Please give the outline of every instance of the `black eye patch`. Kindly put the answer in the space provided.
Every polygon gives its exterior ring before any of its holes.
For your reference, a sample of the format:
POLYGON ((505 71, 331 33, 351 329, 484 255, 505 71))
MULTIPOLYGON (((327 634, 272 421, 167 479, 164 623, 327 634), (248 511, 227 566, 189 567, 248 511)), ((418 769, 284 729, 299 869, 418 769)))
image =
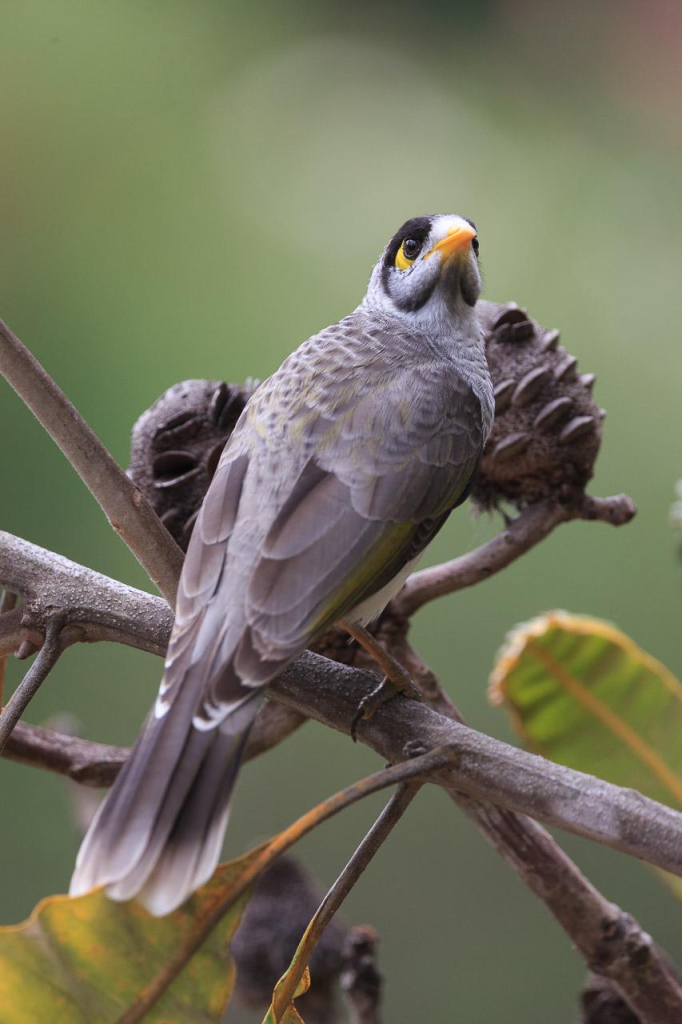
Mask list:
POLYGON ((405 239, 409 238, 422 246, 431 231, 432 221, 432 216, 420 216, 406 221, 390 241, 385 253, 382 268, 382 278, 385 290, 387 287, 387 277, 390 271, 394 269, 396 256, 405 239))

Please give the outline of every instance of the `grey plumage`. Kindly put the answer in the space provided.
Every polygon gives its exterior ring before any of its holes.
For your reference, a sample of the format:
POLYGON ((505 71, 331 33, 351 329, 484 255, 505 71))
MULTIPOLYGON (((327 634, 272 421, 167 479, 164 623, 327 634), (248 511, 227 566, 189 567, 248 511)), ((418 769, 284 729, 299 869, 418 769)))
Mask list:
POLYGON ((431 217, 423 239, 433 247, 413 269, 392 271, 394 237, 373 274, 366 298, 354 313, 309 339, 253 395, 233 432, 197 520, 180 582, 175 622, 158 699, 127 763, 83 843, 72 883, 75 894, 106 882, 111 898, 139 897, 154 913, 168 913, 211 875, 218 858, 239 759, 265 685, 337 618, 368 622, 381 610, 450 512, 465 497, 492 422, 492 392, 471 293, 479 271, 469 246, 456 258, 428 258, 467 223, 452 217, 431 217), (405 299, 411 275, 422 305, 414 310, 405 299))

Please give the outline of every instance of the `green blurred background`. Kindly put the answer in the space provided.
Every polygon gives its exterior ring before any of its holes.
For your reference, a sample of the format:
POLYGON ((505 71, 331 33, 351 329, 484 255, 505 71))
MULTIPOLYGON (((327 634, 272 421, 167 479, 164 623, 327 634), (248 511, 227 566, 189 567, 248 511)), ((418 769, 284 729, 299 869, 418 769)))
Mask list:
MULTIPOLYGON (((486 675, 507 628, 556 606, 611 619, 677 672, 682 671, 682 601, 668 510, 682 465, 679 448, 682 98, 682 8, 673 0, 559 4, 522 0, 360 4, 131 0, 4 0, 0 41, 1 315, 45 364, 118 459, 127 464, 130 424, 167 386, 183 378, 263 378, 305 337, 351 310, 361 297, 374 259, 397 226, 411 214, 448 210, 474 217, 479 227, 487 298, 521 303, 546 325, 562 327, 564 343, 597 378, 596 397, 609 412, 594 491, 630 491, 640 514, 627 529, 571 524, 497 578, 431 606, 415 622, 414 639, 473 725, 508 740, 508 723, 486 700, 486 675)), ((561 930, 439 792, 424 792, 347 903, 346 920, 373 923, 381 933, 387 1021, 571 1022, 584 969, 561 930)), ((130 583, 146 588, 146 579, 60 453, 7 386, 0 383, 1 527, 130 583)), ((78 839, 66 788, 56 776, 2 762, 1 921, 19 921, 41 896, 66 889, 78 839)), ((347 782, 379 766, 371 752, 312 724, 289 742, 244 770, 226 849, 232 856, 347 782)), ((149 655, 105 645, 69 649, 26 716, 40 723, 65 710, 77 717, 86 736, 120 744, 131 741, 156 688, 161 664, 149 655)), ((678 960, 682 951, 681 908, 644 867, 620 855, 562 836, 588 877, 631 911, 678 960)), ((382 803, 377 798, 330 822, 300 846, 300 853, 322 883, 330 883, 382 803)), ((498 524, 458 514, 429 552, 437 561, 484 541, 498 524)))

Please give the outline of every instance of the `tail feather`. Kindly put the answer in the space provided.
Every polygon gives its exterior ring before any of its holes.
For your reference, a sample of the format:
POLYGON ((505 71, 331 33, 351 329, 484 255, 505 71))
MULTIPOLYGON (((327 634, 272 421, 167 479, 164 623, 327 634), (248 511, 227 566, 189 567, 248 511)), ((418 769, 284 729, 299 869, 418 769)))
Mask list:
POLYGON ((108 897, 121 901, 137 896, 153 914, 164 915, 177 907, 211 875, 217 863, 229 811, 229 803, 248 732, 262 700, 262 692, 253 691, 215 729, 192 728, 193 705, 187 694, 191 687, 182 686, 168 712, 161 719, 150 717, 128 760, 88 831, 78 856, 70 890, 74 896, 106 883, 108 897))
POLYGON ((155 915, 162 916, 174 909, 193 891, 210 879, 217 865, 229 817, 231 796, 249 729, 236 737, 219 735, 203 764, 193 786, 191 798, 186 801, 160 856, 145 884, 138 894, 138 899, 155 915))
MULTIPOLYGON (((196 698, 192 696, 189 687, 182 687, 170 712, 160 719, 150 713, 129 757, 92 823, 80 847, 70 890, 74 896, 102 884, 117 881, 137 863, 147 847, 156 818, 165 796, 173 769, 186 747, 191 727, 191 719, 196 698)), ((193 774, 189 772, 183 777, 189 786, 193 774)))
MULTIPOLYGON (((210 749, 215 743, 214 735, 191 730, 175 770, 167 780, 157 806, 151 804, 151 795, 147 789, 149 820, 142 835, 136 835, 123 818, 117 821, 121 837, 113 849, 107 846, 105 835, 93 836, 97 845, 95 854, 102 866, 99 880, 108 882, 107 893, 112 899, 125 900, 132 898, 139 892, 154 869, 174 828, 175 823, 194 787, 204 759, 210 755, 210 749), (108 877, 101 871, 108 862, 108 877), (102 856, 102 849, 107 852, 102 856)), ((124 804, 120 809, 120 814, 125 815, 126 808, 124 804)), ((117 822, 115 818, 111 826, 116 827, 117 822)))

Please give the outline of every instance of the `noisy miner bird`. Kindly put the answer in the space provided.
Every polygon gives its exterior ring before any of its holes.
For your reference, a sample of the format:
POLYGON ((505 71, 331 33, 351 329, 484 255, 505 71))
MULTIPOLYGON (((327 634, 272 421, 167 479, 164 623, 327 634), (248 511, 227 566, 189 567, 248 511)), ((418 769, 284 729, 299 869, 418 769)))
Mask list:
POLYGON ((353 313, 305 341, 255 393, 247 404, 224 451, 195 525, 180 580, 175 620, 158 697, 129 758, 84 839, 71 884, 72 895, 106 883, 108 897, 121 901, 136 896, 155 916, 170 913, 211 876, 218 860, 241 756, 267 684, 329 626, 340 620, 364 643, 370 636, 360 628, 380 614, 452 511, 468 494, 493 418, 493 394, 475 307, 480 291, 477 232, 472 222, 452 214, 409 219, 391 239, 372 273, 365 298, 353 313))

